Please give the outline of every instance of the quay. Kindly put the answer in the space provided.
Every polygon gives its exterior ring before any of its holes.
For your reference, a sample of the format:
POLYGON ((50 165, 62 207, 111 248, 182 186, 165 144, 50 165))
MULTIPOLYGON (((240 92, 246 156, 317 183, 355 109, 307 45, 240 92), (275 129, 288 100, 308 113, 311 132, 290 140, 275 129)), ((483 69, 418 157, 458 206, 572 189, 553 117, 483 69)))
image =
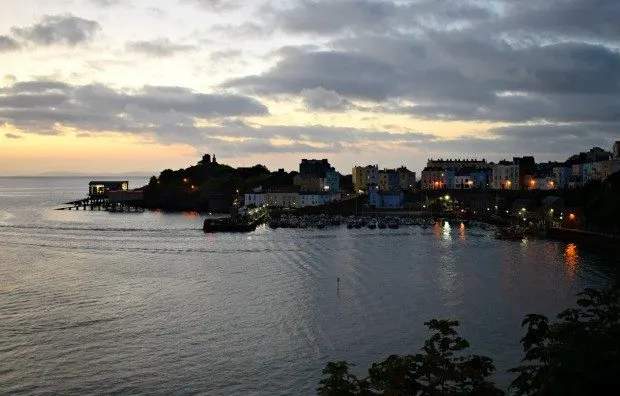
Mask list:
POLYGON ((262 207, 252 208, 243 207, 241 208, 233 208, 231 211, 231 216, 223 219, 205 219, 203 225, 203 230, 205 233, 216 232, 250 232, 255 230, 257 226, 263 223, 267 220, 268 212, 266 208, 262 207))
POLYGON ((83 199, 67 202, 62 205, 68 205, 55 210, 103 210, 113 212, 145 211, 145 204, 142 190, 138 189, 130 190, 128 181, 90 181, 89 186, 88 197, 83 199))
POLYGON ((620 235, 607 234, 559 227, 549 227, 546 231, 546 236, 552 239, 559 240, 564 242, 581 244, 593 247, 608 249, 620 249, 620 235))

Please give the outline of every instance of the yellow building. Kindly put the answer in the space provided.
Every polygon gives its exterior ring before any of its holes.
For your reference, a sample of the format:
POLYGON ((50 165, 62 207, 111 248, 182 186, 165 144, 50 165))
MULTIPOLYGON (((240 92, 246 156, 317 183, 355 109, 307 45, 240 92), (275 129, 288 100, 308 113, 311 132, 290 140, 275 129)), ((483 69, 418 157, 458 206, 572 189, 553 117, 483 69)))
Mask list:
POLYGON ((366 168, 361 166, 355 166, 352 170, 352 178, 354 189, 356 193, 362 192, 366 190, 367 182, 366 168))

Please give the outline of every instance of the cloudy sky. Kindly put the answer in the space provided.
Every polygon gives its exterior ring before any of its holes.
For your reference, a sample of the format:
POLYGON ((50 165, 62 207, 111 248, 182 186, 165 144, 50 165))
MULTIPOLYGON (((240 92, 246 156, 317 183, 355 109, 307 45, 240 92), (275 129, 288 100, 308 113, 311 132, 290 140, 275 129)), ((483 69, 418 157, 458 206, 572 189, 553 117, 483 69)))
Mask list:
POLYGON ((575 152, 597 146, 608 148, 620 135, 620 0, 62 0, 0 0, 0 176, 71 170, 90 172, 158 171, 165 168, 180 168, 195 163, 203 152, 216 153, 220 161, 235 165, 264 164, 271 168, 296 168, 300 158, 327 158, 342 172, 349 173, 352 165, 372 163, 386 168, 404 164, 419 172, 428 157, 483 157, 493 161, 515 155, 534 154, 538 160, 561 160, 575 152))

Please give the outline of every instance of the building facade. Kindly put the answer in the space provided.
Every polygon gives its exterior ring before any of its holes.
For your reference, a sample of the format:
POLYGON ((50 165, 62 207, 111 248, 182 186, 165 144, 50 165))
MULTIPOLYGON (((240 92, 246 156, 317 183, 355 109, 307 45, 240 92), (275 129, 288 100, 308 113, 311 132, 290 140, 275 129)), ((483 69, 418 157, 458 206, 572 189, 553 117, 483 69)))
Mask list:
POLYGON ((379 183, 378 183, 380 191, 394 191, 400 189, 400 179, 399 175, 397 171, 393 169, 385 169, 380 171, 379 172, 379 183))
POLYGON ((325 178, 328 171, 332 168, 330 164, 327 159, 323 159, 319 160, 315 159, 302 159, 299 165, 299 173, 307 175, 314 175, 320 178, 325 178))
POLYGON ((402 166, 396 170, 398 174, 399 178, 400 188, 403 190, 409 190, 414 188, 416 181, 416 173, 409 170, 406 167, 402 166))
POLYGON ((473 189, 475 184, 473 179, 472 179, 470 175, 456 175, 454 179, 454 188, 457 189, 466 190, 473 189))
POLYGON ((619 172, 620 170, 620 159, 616 159, 614 160, 602 161, 601 164, 600 168, 600 172, 601 180, 606 180, 612 173, 619 172))
POLYGON ((438 159, 434 160, 428 158, 426 168, 438 168, 459 170, 463 168, 477 169, 481 169, 486 168, 489 166, 485 159, 477 160, 479 159, 438 159))
POLYGON ((505 161, 501 161, 500 163, 496 164, 492 167, 491 188, 498 190, 502 189, 511 190, 520 190, 519 177, 519 165, 505 161))
POLYGON ((422 171, 421 176, 421 188, 429 190, 434 189, 444 189, 445 187, 444 176, 445 168, 427 167, 422 171))
POLYGON ((486 189, 490 187, 489 182, 491 175, 491 169, 487 168, 488 169, 478 169, 474 170, 470 173, 471 179, 474 181, 473 188, 478 189, 486 189))
POLYGON ((329 193, 313 192, 303 192, 299 194, 299 203, 300 207, 315 206, 319 206, 327 204, 331 201, 331 196, 329 193))
POLYGON ((355 166, 352 170, 352 180, 354 188, 356 193, 363 192, 366 190, 366 172, 365 167, 359 166, 355 166))
POLYGON ((330 168, 326 173, 324 184, 324 190, 325 190, 331 193, 338 193, 340 190, 340 173, 335 170, 334 168, 330 168))
POLYGON ((572 172, 572 167, 565 165, 558 165, 553 168, 554 181, 557 189, 564 189, 568 188, 569 183, 572 172))
POLYGON ((402 208, 403 204, 404 196, 402 192, 390 191, 383 191, 381 192, 375 191, 369 193, 369 205, 376 208, 402 208))
POLYGON ((302 191, 320 191, 324 179, 322 179, 315 175, 311 174, 301 174, 301 173, 294 176, 293 181, 293 185, 297 187, 302 191))
POLYGON ((244 202, 246 206, 252 205, 259 206, 265 205, 267 202, 267 193, 262 190, 263 189, 259 187, 245 193, 244 198, 244 202))
POLYGON ((378 165, 369 165, 365 167, 366 177, 366 186, 371 185, 379 185, 379 172, 378 165))
POLYGON ((448 189, 455 189, 455 181, 456 171, 453 169, 447 169, 443 171, 443 188, 448 189))
POLYGON ((300 205, 298 192, 272 190, 274 191, 268 191, 266 195, 266 205, 271 207, 284 208, 296 208, 300 205))

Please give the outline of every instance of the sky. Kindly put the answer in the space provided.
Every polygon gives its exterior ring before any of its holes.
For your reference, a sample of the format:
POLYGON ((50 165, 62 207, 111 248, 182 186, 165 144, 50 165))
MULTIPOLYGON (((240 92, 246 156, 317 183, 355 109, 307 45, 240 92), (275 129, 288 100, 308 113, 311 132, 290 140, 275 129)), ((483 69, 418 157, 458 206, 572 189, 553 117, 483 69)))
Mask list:
POLYGON ((428 158, 485 158, 490 162, 521 155, 534 155, 538 161, 561 160, 597 145, 610 150, 620 131, 620 0, 79 0, 0 0, 0 176, 70 171, 87 173, 158 172, 166 168, 177 169, 197 163, 203 153, 215 153, 219 162, 241 167, 261 163, 272 169, 296 169, 301 158, 327 158, 341 173, 350 173, 353 165, 378 164, 381 169, 404 165, 419 173, 428 158))

